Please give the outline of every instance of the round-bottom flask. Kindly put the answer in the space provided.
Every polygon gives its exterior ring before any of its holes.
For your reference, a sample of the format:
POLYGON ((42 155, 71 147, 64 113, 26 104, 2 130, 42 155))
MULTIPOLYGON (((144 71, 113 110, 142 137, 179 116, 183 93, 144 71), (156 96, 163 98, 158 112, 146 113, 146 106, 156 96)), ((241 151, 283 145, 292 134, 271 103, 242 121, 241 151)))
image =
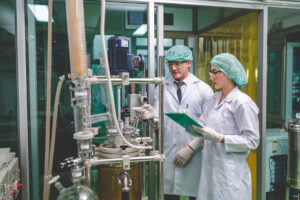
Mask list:
POLYGON ((89 187, 82 185, 78 184, 74 184, 74 185, 68 188, 65 188, 61 190, 57 200, 98 200, 98 198, 94 191, 89 188, 89 187))

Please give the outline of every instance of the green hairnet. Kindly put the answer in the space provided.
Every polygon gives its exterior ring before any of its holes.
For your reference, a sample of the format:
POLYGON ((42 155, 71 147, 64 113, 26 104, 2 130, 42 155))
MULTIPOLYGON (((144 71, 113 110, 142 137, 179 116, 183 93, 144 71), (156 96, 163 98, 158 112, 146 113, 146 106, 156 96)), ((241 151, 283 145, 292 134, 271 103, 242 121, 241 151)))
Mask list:
POLYGON ((180 60, 184 61, 193 60, 193 58, 192 51, 187 47, 183 45, 176 45, 172 47, 167 51, 165 59, 168 61, 173 61, 180 60))
POLYGON ((230 79, 241 89, 242 88, 247 84, 248 80, 247 76, 244 69, 242 65, 239 61, 234 55, 227 53, 224 53, 214 56, 210 63, 215 66, 217 67, 230 79))

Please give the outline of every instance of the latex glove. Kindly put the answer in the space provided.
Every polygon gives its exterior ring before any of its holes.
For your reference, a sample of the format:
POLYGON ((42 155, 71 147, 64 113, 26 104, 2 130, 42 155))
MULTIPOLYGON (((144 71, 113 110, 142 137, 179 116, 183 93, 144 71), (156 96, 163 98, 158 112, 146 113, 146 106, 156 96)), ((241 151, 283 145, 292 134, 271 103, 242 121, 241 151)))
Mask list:
POLYGON ((176 166, 181 167, 185 165, 190 159, 192 156, 194 152, 190 147, 187 146, 182 148, 176 153, 175 157, 174 161, 173 161, 176 166))
POLYGON ((216 142, 221 142, 224 136, 224 135, 217 132, 209 127, 205 127, 201 128, 197 126, 194 125, 192 126, 194 130, 202 134, 203 138, 209 140, 216 142))
POLYGON ((155 113, 154 109, 151 105, 147 104, 145 104, 141 107, 133 107, 132 109, 137 112, 139 112, 142 119, 144 120, 149 119, 153 119, 155 117, 155 113))

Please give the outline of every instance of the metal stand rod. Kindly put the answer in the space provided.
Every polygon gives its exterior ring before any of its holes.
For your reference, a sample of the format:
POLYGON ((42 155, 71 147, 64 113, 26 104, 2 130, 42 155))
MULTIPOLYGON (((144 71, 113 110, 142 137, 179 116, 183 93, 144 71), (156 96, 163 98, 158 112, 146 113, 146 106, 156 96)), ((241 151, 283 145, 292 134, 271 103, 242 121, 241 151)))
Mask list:
MULTIPOLYGON (((102 159, 92 158, 90 159, 86 159, 85 161, 85 165, 90 166, 94 166, 108 164, 120 163, 123 162, 123 158, 104 159, 102 159)), ((163 155, 155 155, 153 156, 148 156, 134 157, 130 157, 130 162, 134 163, 137 162, 142 162, 157 161, 162 162, 165 158, 165 156, 163 155)))
POLYGON ((85 166, 85 185, 89 187, 91 186, 91 166, 85 166))
MULTIPOLYGON (((160 98, 159 105, 159 119, 158 124, 159 122, 158 131, 158 146, 159 154, 163 154, 163 140, 164 120, 164 85, 162 84, 160 85, 159 86, 159 100, 160 98)), ((159 163, 158 164, 158 186, 159 184, 158 192, 159 200, 163 200, 164 199, 163 184, 163 163, 161 162, 159 163)), ((163 77, 164 75, 164 58, 163 56, 159 56, 158 75, 158 76, 163 77)))
MULTIPOLYGON (((165 77, 158 77, 154 78, 129 78, 129 83, 132 84, 163 84, 165 79, 163 78, 165 77)), ((93 77, 89 77, 88 79, 91 84, 95 84, 106 83, 108 82, 108 80, 106 76, 91 76, 93 77)), ((122 84, 123 80, 120 78, 111 78, 112 85, 113 84, 122 84)))
POLYGON ((121 85, 117 85, 117 100, 118 108, 117 110, 118 114, 118 119, 120 122, 121 118, 121 85))

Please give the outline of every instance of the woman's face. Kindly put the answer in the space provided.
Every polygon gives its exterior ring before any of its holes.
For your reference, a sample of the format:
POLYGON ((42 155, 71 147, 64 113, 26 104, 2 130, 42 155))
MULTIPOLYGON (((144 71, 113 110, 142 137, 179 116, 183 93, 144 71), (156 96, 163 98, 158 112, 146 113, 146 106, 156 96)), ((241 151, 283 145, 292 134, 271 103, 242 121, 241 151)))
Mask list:
POLYGON ((232 84, 232 80, 227 77, 219 68, 213 65, 211 65, 210 75, 210 79, 213 83, 215 88, 218 89, 222 89, 227 86, 227 85, 232 84))

